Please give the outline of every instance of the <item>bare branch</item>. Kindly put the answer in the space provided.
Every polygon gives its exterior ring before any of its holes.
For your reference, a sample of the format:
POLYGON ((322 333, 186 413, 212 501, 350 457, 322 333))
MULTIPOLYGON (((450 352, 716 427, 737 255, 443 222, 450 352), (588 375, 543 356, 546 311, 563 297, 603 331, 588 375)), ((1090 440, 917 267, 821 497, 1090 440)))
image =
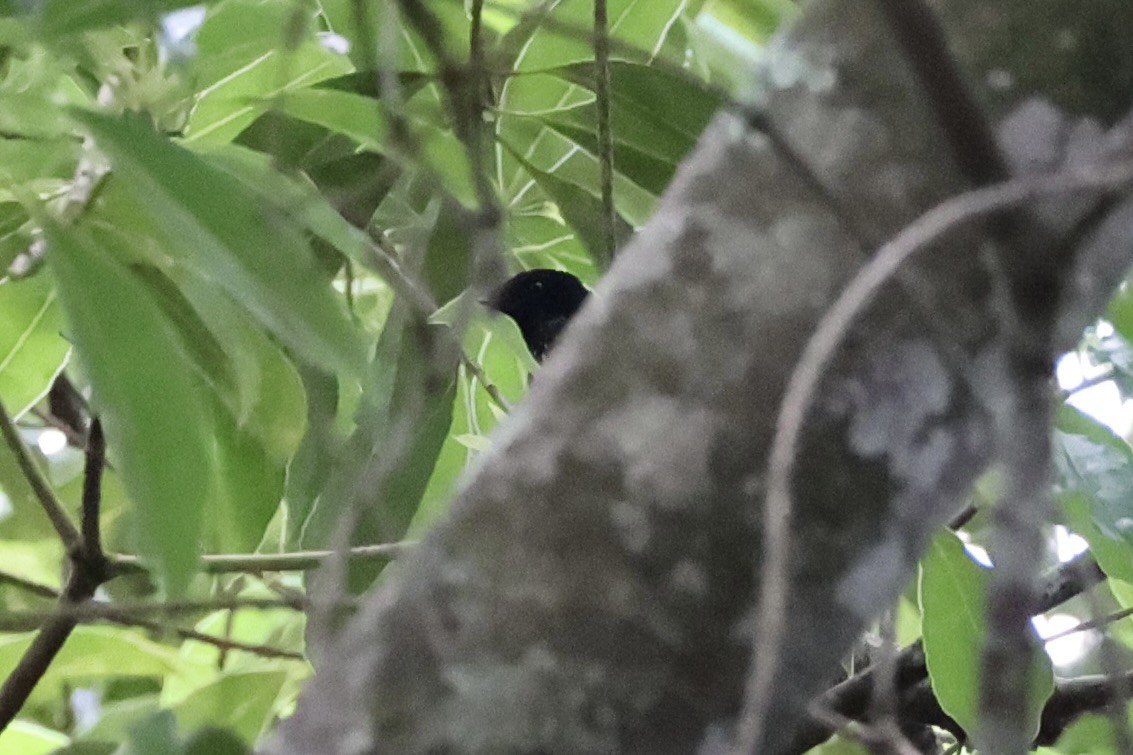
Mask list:
MULTIPOLYGON (((307 571, 318 568, 323 562, 334 554, 334 550, 314 550, 275 554, 231 554, 202 556, 200 566, 204 573, 216 574, 241 572, 256 573, 279 571, 307 571)), ((394 560, 416 546, 416 541, 403 541, 396 543, 359 546, 348 549, 347 555, 350 560, 394 560)), ((138 556, 117 554, 109 556, 111 568, 115 575, 146 573, 146 568, 138 556)))
POLYGON ((28 482, 41 506, 51 522, 64 547, 68 552, 78 547, 81 541, 81 535, 68 516, 63 506, 21 440, 17 430, 4 406, 0 403, 0 433, 24 476, 28 482))

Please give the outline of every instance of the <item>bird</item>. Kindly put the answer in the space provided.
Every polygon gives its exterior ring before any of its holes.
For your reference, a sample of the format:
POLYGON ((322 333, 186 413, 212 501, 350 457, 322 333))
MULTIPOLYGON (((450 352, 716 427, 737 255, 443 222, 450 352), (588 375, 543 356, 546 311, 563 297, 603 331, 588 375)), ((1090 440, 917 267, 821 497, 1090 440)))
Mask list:
POLYGON ((516 322, 529 350, 536 362, 542 362, 562 330, 586 300, 589 292, 577 277, 569 273, 551 269, 532 269, 515 275, 494 291, 484 303, 491 309, 506 315, 516 322))

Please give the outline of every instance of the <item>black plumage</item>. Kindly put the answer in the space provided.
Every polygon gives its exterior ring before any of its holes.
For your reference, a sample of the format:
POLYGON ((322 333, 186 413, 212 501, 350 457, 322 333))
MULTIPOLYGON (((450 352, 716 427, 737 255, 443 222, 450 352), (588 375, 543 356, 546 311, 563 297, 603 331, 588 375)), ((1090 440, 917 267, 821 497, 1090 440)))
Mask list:
POLYGON ((585 301, 588 291, 576 277, 566 272, 548 269, 534 269, 517 274, 496 290, 485 303, 492 309, 507 315, 517 323, 525 342, 536 361, 542 361, 565 326, 585 301))

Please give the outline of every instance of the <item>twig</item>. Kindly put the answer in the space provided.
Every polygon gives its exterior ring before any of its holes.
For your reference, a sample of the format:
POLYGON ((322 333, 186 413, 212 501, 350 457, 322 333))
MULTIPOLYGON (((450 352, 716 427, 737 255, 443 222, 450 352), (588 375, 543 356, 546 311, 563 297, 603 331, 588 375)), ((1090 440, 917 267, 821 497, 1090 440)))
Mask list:
POLYGON ((615 231, 616 227, 613 188, 613 143, 611 125, 609 39, 607 4, 606 0, 594 0, 594 15, 593 44, 595 60, 597 131, 598 154, 601 170, 601 195, 603 214, 603 237, 607 267, 613 259, 616 245, 615 231))
POLYGON ((888 22, 920 84, 919 91, 925 94, 934 112, 934 120, 942 130, 952 157, 975 187, 983 187, 1006 180, 1010 175, 982 109, 968 91, 954 57, 949 51, 947 39, 931 8, 922 0, 876 0, 877 5, 888 22))
MULTIPOLYGON (((1058 566, 1045 576, 1037 591, 1039 598, 1038 613, 1044 613, 1081 594, 1107 577, 1088 554, 1083 554, 1058 566)), ((870 666, 826 691, 818 700, 821 709, 835 712, 848 718, 857 720, 866 716, 877 670, 876 666, 870 666)), ((922 642, 918 641, 898 652, 895 661, 896 672, 895 679, 902 699, 921 682, 927 678, 922 642)), ((812 717, 795 734, 787 753, 802 753, 821 743, 837 730, 812 717)))
POLYGON ((859 316, 908 260, 946 234, 972 222, 1035 198, 1091 190, 1112 191, 1133 181, 1133 163, 1125 162, 1107 166, 1088 166, 1050 174, 1024 177, 952 197, 921 216, 877 252, 852 280, 823 317, 805 347, 786 387, 769 456, 767 493, 764 510, 764 568, 759 576, 761 598, 752 647, 761 648, 748 682, 738 746, 743 753, 756 750, 777 666, 787 599, 787 558, 790 548, 791 482, 803 426, 819 384, 840 345, 859 316))
POLYGON ((46 620, 18 663, 0 687, 0 731, 5 730, 22 708, 32 691, 43 676, 76 625, 77 621, 74 617, 64 614, 56 614, 46 620))
POLYGON ((250 653, 261 657, 303 661, 307 660, 303 654, 268 645, 244 642, 225 637, 220 637, 195 630, 176 626, 168 627, 160 623, 125 617, 118 619, 109 611, 104 620, 124 626, 134 626, 156 632, 170 631, 184 640, 191 640, 214 646, 224 652, 235 650, 250 653))
MULTIPOLYGON (((70 529, 59 532, 66 546, 72 570, 58 600, 59 612, 46 618, 36 636, 0 689, 0 733, 7 727, 19 712, 77 624, 77 618, 69 614, 68 609, 89 600, 101 584, 110 577, 106 559, 99 545, 98 522, 101 493, 101 475, 105 452, 100 439, 92 438, 86 458, 83 494, 83 534, 92 537, 90 542, 74 531, 74 527, 63 514, 62 520, 70 529)), ((52 491, 28 457, 6 412, 0 404, 0 420, 5 436, 17 457, 27 459, 28 467, 21 466, 26 474, 35 474, 28 479, 35 487, 35 479, 48 494, 49 500, 41 498, 50 516, 58 504, 52 491)))
POLYGON ((11 585, 39 597, 51 599, 57 599, 59 595, 59 591, 54 588, 4 571, 0 571, 0 583, 11 585))
MULTIPOLYGON (((20 622, 36 622, 47 624, 58 619, 67 619, 74 623, 99 620, 132 621, 158 616, 244 610, 255 611, 268 611, 281 610, 304 612, 312 606, 308 599, 297 601, 289 599, 228 597, 206 599, 157 602, 117 603, 113 604, 87 599, 80 601, 62 601, 53 610, 41 611, 7 611, 2 615, 7 619, 20 622)), ((357 609, 357 601, 353 599, 340 599, 333 604, 332 608, 349 611, 357 609)))
POLYGON ((43 411, 37 407, 32 407, 28 412, 42 422, 43 426, 52 428, 62 433, 66 438, 68 443, 73 447, 85 451, 86 445, 86 440, 85 436, 79 434, 71 427, 53 415, 43 411))
MULTIPOLYGON (((371 258, 376 268, 398 295, 405 297, 419 313, 429 316, 436 312, 437 306, 430 293, 426 291, 405 271, 398 258, 396 252, 384 237, 376 236, 370 246, 371 258)), ((510 406, 497 387, 488 380, 482 369, 464 350, 452 328, 445 328, 459 350, 460 361, 474 378, 480 382, 488 396, 505 412, 510 411, 510 406)))
MULTIPOLYGON (((276 554, 239 554, 205 555, 201 557, 200 569, 205 573, 216 574, 241 572, 252 573, 283 571, 308 571, 319 567, 325 559, 333 555, 334 550, 313 550, 276 554)), ((416 545, 416 541, 403 541, 397 543, 357 546, 349 549, 348 555, 351 560, 392 560, 402 555, 416 545)), ((147 569, 139 557, 133 555, 113 554, 109 556, 111 570, 116 575, 146 573, 147 569)))
POLYGON ((84 557, 92 560, 105 558, 102 551, 99 520, 100 516, 101 482, 105 464, 105 441, 100 418, 95 417, 91 423, 86 451, 86 471, 83 483, 81 506, 81 531, 84 557))
POLYGON ((81 536, 44 476, 29 454, 4 406, 0 402, 0 432, 11 454, 52 524, 65 549, 69 552, 80 546, 81 536))
MULTIPOLYGON (((473 292, 479 296, 491 282, 502 277, 503 263, 497 258, 503 246, 499 231, 503 214, 486 168, 485 154, 488 148, 483 124, 484 96, 487 91, 484 67, 481 17, 483 0, 474 0, 468 66, 462 66, 452 60, 445 50, 441 25, 421 0, 397 0, 402 12, 425 41, 441 67, 441 81, 445 89, 455 132, 464 147, 475 190, 478 207, 473 245, 471 280, 473 292)), ((474 376, 481 381, 488 395, 507 412, 507 404, 464 351, 460 341, 471 312, 469 303, 458 307, 456 319, 449 329, 456 338, 461 360, 474 376)))
POLYGON ((1112 365, 1108 365, 1102 372, 1089 378, 1084 379, 1077 384, 1071 387, 1060 391, 1060 397, 1065 400, 1082 391, 1111 381, 1115 379, 1116 370, 1112 365))
POLYGON ((1107 625, 1133 615, 1133 608, 1127 608, 1096 618, 1083 621, 1070 628, 1042 638, 1043 644, 1051 642, 1082 632, 1101 628, 1107 625))

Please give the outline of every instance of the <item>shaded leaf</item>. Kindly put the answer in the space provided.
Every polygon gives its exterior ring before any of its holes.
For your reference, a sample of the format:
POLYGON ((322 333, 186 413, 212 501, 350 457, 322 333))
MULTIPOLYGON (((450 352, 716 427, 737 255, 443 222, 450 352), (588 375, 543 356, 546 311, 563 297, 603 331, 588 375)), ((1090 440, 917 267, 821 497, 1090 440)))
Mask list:
POLYGON ((79 229, 48 226, 47 235, 51 249, 48 259, 79 358, 93 388, 95 406, 102 418, 115 464, 137 509, 138 549, 165 588, 174 594, 184 589, 195 568, 199 548, 198 535, 210 477, 205 401, 191 375, 192 366, 176 344, 176 336, 143 285, 107 252, 79 229))
MULTIPOLYGON (((921 566, 919 589, 922 612, 923 641, 927 668, 934 693, 942 708, 971 735, 979 723, 979 699, 980 653, 987 631, 985 616, 988 572, 972 560, 955 534, 947 532, 936 536, 921 566)), ((1027 709, 1030 732, 1036 733, 1042 709, 1053 690, 1053 673, 1050 661, 1034 636, 1034 642, 1027 709)))
POLYGON ((203 726, 221 726, 234 732, 248 744, 254 742, 262 729, 270 722, 274 704, 287 677, 287 673, 279 670, 223 674, 215 681, 194 692, 171 708, 181 731, 193 731, 203 726))
MULTIPOLYGON (((524 167, 540 186, 555 202, 563 218, 574 230, 578 238, 596 263, 608 256, 605 249, 603 229, 606 222, 601 200, 581 187, 559 178, 553 174, 542 171, 527 162, 513 150, 512 154, 524 167)), ((633 227, 619 215, 615 215, 615 237, 617 245, 621 246, 632 235, 633 227)))
POLYGON ((320 278, 313 256, 291 219, 272 212, 238 181, 197 156, 162 139, 138 117, 115 118, 91 113, 75 112, 75 117, 90 129, 123 178, 158 222, 170 251, 203 278, 221 286, 287 346, 312 363, 358 375, 364 362, 361 342, 341 302, 329 286, 311 285, 320 278))
MULTIPOLYGON (((75 685, 120 676, 127 670, 134 676, 162 676, 178 668, 176 653, 171 649, 148 640, 137 631, 95 626, 79 626, 73 632, 33 692, 32 701, 44 701, 60 694, 65 684, 75 685)), ((0 636, 0 668, 13 669, 32 642, 33 634, 0 636)))
POLYGON ((154 20, 159 14, 200 3, 189 0, 86 0, 77 3, 70 0, 44 0, 36 5, 34 17, 36 31, 45 38, 126 23, 137 19, 154 20))
MULTIPOLYGON (((1054 459, 1058 485, 1062 492, 1074 494, 1088 501, 1090 521, 1101 536, 1122 543, 1127 554, 1133 542, 1133 448, 1109 429, 1073 407, 1064 405, 1059 412, 1057 426, 1053 439, 1054 459)), ((1076 520, 1075 511, 1071 508, 1067 515, 1076 520)), ((1086 529, 1080 533, 1088 537, 1094 534, 1086 529)))

